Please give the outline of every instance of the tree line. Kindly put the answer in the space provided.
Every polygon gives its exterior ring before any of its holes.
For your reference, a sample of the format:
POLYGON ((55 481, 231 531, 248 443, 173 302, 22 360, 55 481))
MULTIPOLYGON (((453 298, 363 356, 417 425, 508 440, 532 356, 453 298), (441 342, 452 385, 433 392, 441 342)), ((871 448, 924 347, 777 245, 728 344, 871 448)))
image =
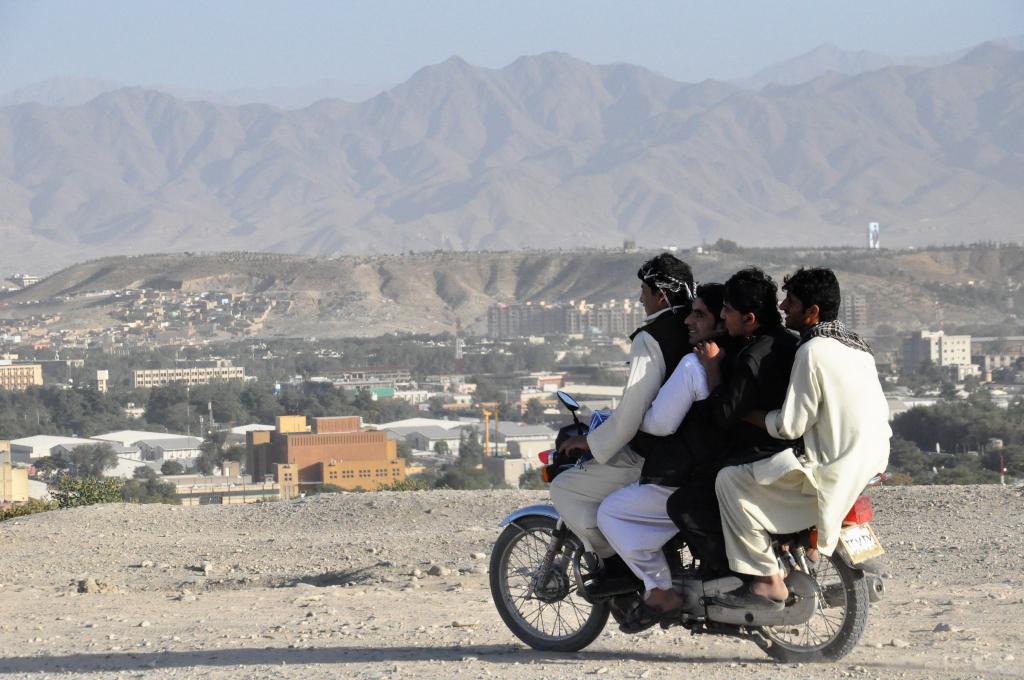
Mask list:
POLYGON ((892 424, 894 434, 890 452, 890 466, 896 473, 896 481, 907 483, 965 484, 974 483, 998 483, 1001 464, 1010 478, 1024 478, 1024 399, 1017 398, 1004 409, 994 404, 985 392, 977 392, 965 400, 946 401, 925 407, 916 407, 895 417, 892 424))

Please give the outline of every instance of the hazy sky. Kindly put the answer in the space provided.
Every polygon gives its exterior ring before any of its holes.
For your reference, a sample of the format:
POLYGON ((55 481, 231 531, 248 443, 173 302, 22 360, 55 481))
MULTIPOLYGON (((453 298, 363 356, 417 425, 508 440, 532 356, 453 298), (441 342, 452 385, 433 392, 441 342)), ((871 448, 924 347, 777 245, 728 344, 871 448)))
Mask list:
POLYGON ((992 38, 1024 34, 1024 3, 1020 0, 914 0, 800 1, 770 0, 687 2, 680 1, 530 0, 365 0, 361 2, 315 0, 0 0, 0 93, 56 76, 82 76, 140 85, 163 84, 214 90, 304 84, 330 78, 353 83, 393 84, 408 78, 416 69, 458 54, 475 65, 502 67, 520 55, 559 50, 594 63, 624 62, 637 63, 681 81, 748 76, 758 69, 830 42, 849 50, 866 50, 894 55, 926 55, 964 48, 992 38))

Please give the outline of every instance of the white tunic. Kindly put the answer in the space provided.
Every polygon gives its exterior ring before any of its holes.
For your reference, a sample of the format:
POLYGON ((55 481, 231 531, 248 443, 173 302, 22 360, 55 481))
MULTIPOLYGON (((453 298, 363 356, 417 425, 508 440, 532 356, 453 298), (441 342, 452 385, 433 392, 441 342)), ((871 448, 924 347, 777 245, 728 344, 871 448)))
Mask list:
MULTIPOLYGON (((888 423, 888 407, 877 376, 872 354, 849 347, 834 339, 819 337, 803 343, 797 351, 783 408, 767 413, 766 428, 774 438, 787 439, 803 438, 806 457, 798 462, 790 455, 788 470, 800 465, 816 489, 818 504, 818 547, 826 554, 831 554, 837 544, 842 521, 871 477, 885 470, 888 463, 891 430, 888 423)), ((772 474, 784 475, 786 470, 774 470, 772 474)))

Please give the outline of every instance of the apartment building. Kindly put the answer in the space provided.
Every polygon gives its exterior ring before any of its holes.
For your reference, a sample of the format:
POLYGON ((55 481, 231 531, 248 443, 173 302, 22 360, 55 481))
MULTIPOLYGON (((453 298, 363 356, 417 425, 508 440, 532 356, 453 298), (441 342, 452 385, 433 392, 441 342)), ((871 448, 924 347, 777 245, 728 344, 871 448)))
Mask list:
POLYGON ((25 390, 30 386, 43 384, 41 364, 16 364, 8 360, 2 360, 0 364, 0 388, 11 390, 25 390))
POLYGON ((158 387, 174 383, 182 383, 188 385, 207 384, 215 382, 235 380, 245 380, 244 367, 234 366, 230 360, 215 360, 207 362, 200 362, 189 367, 179 367, 163 369, 141 369, 132 371, 132 384, 134 388, 143 388, 158 387))

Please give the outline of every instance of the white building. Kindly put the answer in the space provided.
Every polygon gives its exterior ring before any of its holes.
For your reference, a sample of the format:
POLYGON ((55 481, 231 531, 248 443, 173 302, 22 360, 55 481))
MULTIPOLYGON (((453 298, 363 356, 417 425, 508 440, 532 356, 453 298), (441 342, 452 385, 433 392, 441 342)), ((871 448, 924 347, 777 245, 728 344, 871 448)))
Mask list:
POLYGON ((181 434, 161 432, 154 432, 130 430, 121 430, 94 436, 93 439, 120 444, 123 446, 134 446, 143 441, 154 441, 162 439, 177 439, 186 436, 181 434))
POLYGON ((906 338, 903 344, 903 364, 905 369, 914 370, 924 363, 931 363, 942 367, 971 366, 971 335, 947 335, 942 331, 932 331, 922 330, 906 338))
POLYGON ((190 462, 198 458, 201 454, 200 446, 203 440, 197 437, 185 436, 179 436, 172 439, 145 440, 136 442, 142 453, 143 460, 160 463, 170 460, 190 462))
POLYGON ((88 445, 93 446, 104 442, 93 439, 50 435, 37 435, 13 440, 10 443, 11 463, 27 463, 53 455, 56 448, 60 446, 72 449, 78 446, 88 445))

